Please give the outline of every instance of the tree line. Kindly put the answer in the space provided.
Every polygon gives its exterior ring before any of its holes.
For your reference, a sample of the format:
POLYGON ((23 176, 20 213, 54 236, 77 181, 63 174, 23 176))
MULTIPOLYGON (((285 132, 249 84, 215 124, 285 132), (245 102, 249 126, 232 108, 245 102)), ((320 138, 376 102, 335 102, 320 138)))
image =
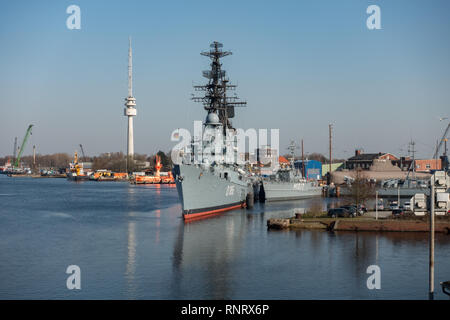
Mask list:
MULTIPOLYGON (((87 156, 85 159, 82 155, 78 154, 78 162, 88 162, 92 163, 92 169, 95 170, 104 169, 116 172, 127 172, 127 162, 128 162, 128 171, 153 170, 156 162, 156 154, 161 158, 162 171, 167 171, 171 169, 172 163, 170 152, 157 151, 157 153, 152 155, 140 154, 134 154, 134 161, 128 161, 127 160, 127 156, 122 152, 113 152, 103 153, 97 156, 87 156)), ((67 168, 70 162, 74 161, 74 156, 66 153, 56 153, 54 154, 48 154, 44 155, 40 154, 36 154, 36 163, 34 167, 33 155, 29 155, 21 157, 20 162, 23 167, 47 169, 56 169, 67 168)), ((0 157, 0 165, 5 165, 10 158, 12 165, 13 163, 12 156, 7 156, 3 157, 0 157)))

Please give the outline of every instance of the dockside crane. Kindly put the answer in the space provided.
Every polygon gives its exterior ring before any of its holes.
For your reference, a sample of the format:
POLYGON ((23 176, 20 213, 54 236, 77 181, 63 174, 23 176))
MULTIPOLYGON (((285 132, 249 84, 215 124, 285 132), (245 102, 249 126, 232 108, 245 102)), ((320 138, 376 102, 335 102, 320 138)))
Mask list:
POLYGON ((33 126, 31 123, 28 128, 25 135, 23 140, 15 162, 14 166, 16 169, 19 165, 20 159, 22 154, 24 150, 24 148, 29 137, 32 133, 31 131, 33 126))
POLYGON ((79 145, 82 153, 83 157, 84 160, 82 160, 86 162, 87 160, 87 159, 84 152, 82 144, 79 145))
MULTIPOLYGON (((442 145, 446 140, 446 138, 449 132, 450 128, 450 121, 439 143, 436 148, 435 152, 432 159, 437 158, 439 151, 442 146, 442 145)), ((446 153, 446 150, 445 151, 446 153)))

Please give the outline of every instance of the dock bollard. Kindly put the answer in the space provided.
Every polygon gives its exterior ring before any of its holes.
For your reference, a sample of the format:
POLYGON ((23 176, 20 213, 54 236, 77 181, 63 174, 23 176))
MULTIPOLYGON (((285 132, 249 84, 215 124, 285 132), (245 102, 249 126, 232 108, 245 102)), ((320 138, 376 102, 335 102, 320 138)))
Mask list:
POLYGON ((254 204, 254 196, 253 192, 249 192, 246 197, 246 205, 247 209, 249 209, 253 208, 254 204))
POLYGON ((254 201, 259 201, 259 185, 258 183, 254 183, 253 186, 254 201))
POLYGON ((263 184, 261 183, 260 187, 259 196, 259 201, 262 203, 264 203, 266 199, 265 196, 265 192, 263 184))

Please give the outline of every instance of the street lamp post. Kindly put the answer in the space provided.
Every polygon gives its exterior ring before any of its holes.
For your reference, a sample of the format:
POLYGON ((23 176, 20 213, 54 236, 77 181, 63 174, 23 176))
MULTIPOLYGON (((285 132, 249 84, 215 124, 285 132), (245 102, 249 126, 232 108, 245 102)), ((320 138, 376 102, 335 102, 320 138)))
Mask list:
POLYGON ((376 211, 376 220, 378 220, 378 191, 376 191, 376 205, 375 203, 376 211))
POLYGON ((434 239, 435 233, 434 235, 435 227, 434 221, 435 201, 435 176, 434 174, 431 183, 431 200, 430 207, 431 205, 430 212, 430 228, 429 251, 429 300, 434 300, 434 239))

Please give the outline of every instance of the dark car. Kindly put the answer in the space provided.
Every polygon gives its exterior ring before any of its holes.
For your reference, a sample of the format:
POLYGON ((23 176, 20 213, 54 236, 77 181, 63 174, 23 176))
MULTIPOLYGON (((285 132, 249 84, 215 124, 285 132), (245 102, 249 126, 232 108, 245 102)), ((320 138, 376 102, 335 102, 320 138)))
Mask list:
POLYGON ((346 210, 350 213, 351 216, 361 215, 362 213, 362 211, 358 210, 356 206, 350 205, 345 205, 347 206, 343 206, 339 207, 342 208, 346 210))
POLYGON ((359 205, 358 207, 359 209, 362 213, 362 214, 367 212, 367 208, 363 205, 359 205))
POLYGON ((328 212, 328 216, 331 217, 348 217, 352 215, 349 211, 344 208, 337 208, 335 209, 329 209, 328 212))
POLYGON ((394 209, 393 211, 392 209, 392 214, 394 217, 403 216, 405 213, 406 212, 402 209, 394 209))

